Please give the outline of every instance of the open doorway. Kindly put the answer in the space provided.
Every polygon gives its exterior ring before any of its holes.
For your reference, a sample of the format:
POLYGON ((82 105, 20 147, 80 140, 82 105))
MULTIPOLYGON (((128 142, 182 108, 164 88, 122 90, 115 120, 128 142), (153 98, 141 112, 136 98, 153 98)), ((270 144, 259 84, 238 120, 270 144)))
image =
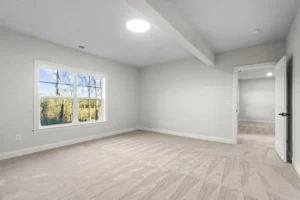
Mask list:
POLYGON ((275 148, 275 64, 268 64, 268 65, 257 68, 245 70, 238 70, 238 106, 239 104, 238 113, 238 144, 256 144, 266 146, 271 148, 275 148))
POLYGON ((275 150, 284 163, 287 161, 287 148, 288 150, 287 136, 290 131, 287 126, 290 113, 288 113, 288 107, 290 95, 288 95, 288 83, 286 55, 280 61, 260 64, 236 67, 234 68, 233 81, 233 114, 234 118, 233 123, 233 142, 237 144, 240 143, 244 144, 247 143, 267 145, 275 150))

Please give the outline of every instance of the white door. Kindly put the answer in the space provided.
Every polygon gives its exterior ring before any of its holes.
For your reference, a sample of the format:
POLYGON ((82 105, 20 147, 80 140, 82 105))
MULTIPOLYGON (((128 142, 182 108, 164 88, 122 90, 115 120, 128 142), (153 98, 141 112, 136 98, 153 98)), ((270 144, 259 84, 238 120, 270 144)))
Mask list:
POLYGON ((284 162, 286 162, 287 152, 287 79, 286 60, 286 56, 284 56, 276 65, 275 87, 276 101, 275 117, 276 121, 275 130, 275 147, 276 151, 280 157, 284 162))

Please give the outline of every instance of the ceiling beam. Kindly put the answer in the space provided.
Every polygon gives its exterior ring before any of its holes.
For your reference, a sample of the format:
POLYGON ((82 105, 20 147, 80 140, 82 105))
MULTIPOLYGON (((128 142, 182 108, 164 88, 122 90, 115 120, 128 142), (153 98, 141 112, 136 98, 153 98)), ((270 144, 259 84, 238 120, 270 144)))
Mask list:
POLYGON ((176 40, 180 44, 189 51, 200 60, 209 66, 213 66, 215 62, 214 57, 214 52, 206 45, 204 41, 198 33, 189 26, 181 17, 175 9, 171 2, 164 0, 124 0, 135 8, 141 13, 145 16, 150 23, 155 24, 165 32, 176 40))

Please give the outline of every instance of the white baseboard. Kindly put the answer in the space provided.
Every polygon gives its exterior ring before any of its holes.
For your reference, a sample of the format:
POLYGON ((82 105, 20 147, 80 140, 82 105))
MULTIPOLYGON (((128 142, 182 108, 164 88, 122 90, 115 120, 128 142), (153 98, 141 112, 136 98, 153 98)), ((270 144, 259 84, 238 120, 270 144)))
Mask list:
POLYGON ((190 133, 177 132, 173 131, 158 129, 149 128, 145 127, 139 127, 139 130, 141 130, 153 132, 172 135, 178 136, 191 138, 195 139, 199 139, 204 140, 218 142, 229 144, 234 144, 233 140, 231 139, 222 138, 218 137, 214 137, 201 135, 190 133))
POLYGON ((240 121, 251 122, 264 123, 275 123, 275 121, 271 121, 261 120, 256 120, 242 119, 237 120, 240 121))
POLYGON ((134 131, 140 129, 136 127, 135 128, 125 129, 117 131, 110 132, 91 136, 78 138, 70 140, 60 142, 33 147, 19 150, 12 151, 8 152, 0 153, 0 160, 2 160, 19 156, 30 154, 47 150, 56 148, 84 142, 102 138, 105 137, 116 135, 128 132, 134 131))
POLYGON ((293 160, 292 164, 300 179, 300 164, 297 162, 293 160))

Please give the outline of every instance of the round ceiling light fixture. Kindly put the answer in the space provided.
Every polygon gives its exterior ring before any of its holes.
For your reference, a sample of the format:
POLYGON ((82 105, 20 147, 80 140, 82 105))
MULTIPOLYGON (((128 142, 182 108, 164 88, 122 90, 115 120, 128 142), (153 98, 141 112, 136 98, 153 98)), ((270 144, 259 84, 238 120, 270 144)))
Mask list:
POLYGON ((148 31, 151 27, 150 23, 147 22, 147 21, 140 19, 135 19, 128 21, 126 24, 127 29, 133 32, 138 33, 143 33, 148 31))
POLYGON ((273 75, 273 73, 271 72, 269 72, 265 75, 268 77, 272 77, 273 75))

